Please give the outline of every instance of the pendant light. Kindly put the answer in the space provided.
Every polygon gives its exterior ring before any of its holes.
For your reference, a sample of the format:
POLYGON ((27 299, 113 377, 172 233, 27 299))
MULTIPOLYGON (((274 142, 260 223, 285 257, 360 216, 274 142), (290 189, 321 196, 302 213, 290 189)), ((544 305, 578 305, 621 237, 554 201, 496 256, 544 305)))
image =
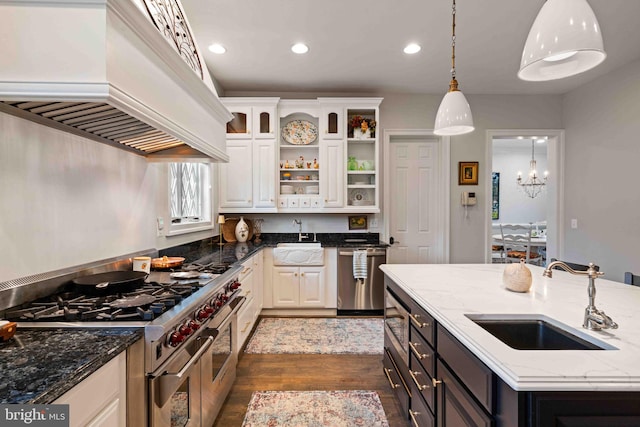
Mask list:
POLYGON ((531 28, 523 50, 518 77, 523 80, 532 81, 544 81, 560 79, 581 73, 590 69, 603 62, 606 57, 600 27, 593 11, 586 0, 547 0, 540 10, 531 28))
POLYGON ((458 88, 458 81, 456 80, 455 59, 455 44, 456 40, 455 31, 456 4, 455 0, 453 0, 452 7, 452 55, 451 60, 452 66, 451 70, 452 78, 449 89, 442 101, 437 112, 434 130, 434 134, 450 136, 466 134, 474 130, 473 120, 470 107, 464 95, 458 88))

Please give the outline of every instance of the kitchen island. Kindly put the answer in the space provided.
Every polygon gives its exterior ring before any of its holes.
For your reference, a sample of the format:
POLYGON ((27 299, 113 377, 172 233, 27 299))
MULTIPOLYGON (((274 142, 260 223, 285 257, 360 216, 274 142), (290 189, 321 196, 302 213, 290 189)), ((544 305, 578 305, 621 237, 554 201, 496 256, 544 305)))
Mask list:
MULTIPOLYGON (((573 406, 586 408, 577 425, 601 425, 585 423, 584 416, 592 417, 594 412, 604 416, 602 425, 639 425, 640 419, 640 303, 640 288, 602 279, 596 279, 597 294, 595 304, 618 323, 619 328, 590 331, 582 328, 584 310, 588 303, 587 277, 554 270, 552 278, 543 277, 541 267, 529 266, 533 277, 532 289, 526 293, 511 292, 503 286, 502 277, 505 265, 460 265, 385 265, 381 267, 386 276, 387 286, 397 297, 409 297, 409 312, 413 313, 411 304, 426 312, 424 316, 431 317, 434 331, 429 345, 439 363, 432 371, 434 389, 438 389, 441 371, 453 371, 452 377, 462 384, 462 389, 470 390, 470 402, 483 409, 478 413, 489 425, 542 425, 552 419, 557 422, 557 414, 540 413, 546 402, 571 414, 573 406), (518 350, 507 345, 470 319, 485 315, 542 317, 556 323, 578 337, 601 345, 604 350, 518 350), (462 349, 464 363, 442 357, 444 344, 462 349), (453 367, 478 364, 469 384, 453 367), (615 418, 608 418, 599 406, 602 401, 604 406, 614 408, 613 415, 623 414, 627 424, 615 418), (553 403, 559 397, 562 404, 553 403), (481 391, 475 394, 473 387, 481 391)), ((446 394, 431 400, 430 410, 439 425, 445 425, 446 394)), ((396 367, 402 372, 402 358, 390 351, 396 367)), ((413 386, 409 377, 407 389, 412 402, 418 397, 410 391, 413 386)), ((418 333, 412 324, 410 331, 410 343, 418 333)), ((407 365, 413 370, 414 361, 412 354, 407 365)))

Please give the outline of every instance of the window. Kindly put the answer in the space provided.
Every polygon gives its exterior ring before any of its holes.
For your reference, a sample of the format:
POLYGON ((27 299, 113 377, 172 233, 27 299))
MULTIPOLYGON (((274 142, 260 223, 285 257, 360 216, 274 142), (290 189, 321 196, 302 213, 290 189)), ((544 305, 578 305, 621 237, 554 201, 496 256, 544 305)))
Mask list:
POLYGON ((171 219, 171 228, 172 232, 184 230, 192 231, 195 225, 199 229, 203 226, 211 226, 211 196, 210 165, 203 163, 169 163, 169 207, 171 219))

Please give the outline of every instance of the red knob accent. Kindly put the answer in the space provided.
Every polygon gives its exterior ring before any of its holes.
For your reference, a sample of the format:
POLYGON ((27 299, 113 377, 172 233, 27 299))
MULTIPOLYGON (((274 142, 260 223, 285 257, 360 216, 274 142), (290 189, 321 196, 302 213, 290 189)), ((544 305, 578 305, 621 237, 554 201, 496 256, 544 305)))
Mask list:
POLYGON ((238 281, 234 281, 231 285, 231 289, 232 291, 238 289, 241 285, 242 284, 238 281))
POLYGON ((188 326, 194 331, 198 330, 200 326, 195 320, 191 320, 188 322, 188 326))
POLYGON ((171 333, 168 342, 169 340, 169 345, 173 347, 177 347, 180 344, 185 340, 185 338, 179 331, 175 331, 171 333))
POLYGON ((206 320, 209 316, 210 313, 207 310, 207 306, 203 307, 204 308, 199 309, 196 315, 197 320, 201 321, 206 320))
POLYGON ((209 315, 210 315, 214 312, 214 308, 211 307, 211 306, 207 304, 206 306, 205 304, 205 309, 208 314, 209 315))
POLYGON ((187 337, 191 335, 193 332, 188 323, 188 322, 179 327, 179 332, 184 336, 182 337, 187 337))

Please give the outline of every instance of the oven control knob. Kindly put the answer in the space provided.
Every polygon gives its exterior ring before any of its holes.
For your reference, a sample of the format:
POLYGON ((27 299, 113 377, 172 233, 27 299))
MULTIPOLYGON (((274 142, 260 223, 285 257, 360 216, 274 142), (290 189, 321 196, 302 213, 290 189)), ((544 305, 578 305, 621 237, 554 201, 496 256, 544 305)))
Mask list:
POLYGON ((219 297, 215 299, 214 306, 217 309, 219 309, 224 303, 222 296, 217 296, 219 297))
POLYGON ((238 281, 234 281, 231 285, 230 287, 231 291, 235 291, 237 289, 241 286, 241 283, 238 281))
POLYGON ((180 326, 178 330, 181 335, 186 338, 186 337, 190 336, 193 332, 193 329, 190 327, 189 322, 186 322, 186 323, 180 326))
POLYGON ((220 299, 222 303, 223 304, 227 302, 229 298, 226 294, 224 294, 220 296, 220 299))
POLYGON ((205 305, 197 311, 196 315, 196 319, 199 321, 202 321, 207 319, 210 315, 208 308, 210 309, 211 308, 207 305, 205 305))
POLYGON ((188 323, 188 325, 194 332, 200 328, 200 327, 199 323, 194 320, 190 320, 188 323))
POLYGON ((167 344, 172 347, 176 347, 179 345, 185 340, 185 336, 183 336, 180 332, 176 330, 171 333, 168 337, 167 344))

